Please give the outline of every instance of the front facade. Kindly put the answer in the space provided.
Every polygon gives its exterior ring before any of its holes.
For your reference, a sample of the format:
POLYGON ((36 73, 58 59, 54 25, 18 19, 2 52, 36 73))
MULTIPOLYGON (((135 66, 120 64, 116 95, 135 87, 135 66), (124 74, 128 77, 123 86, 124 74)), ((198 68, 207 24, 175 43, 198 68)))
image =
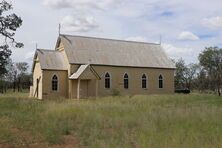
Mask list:
POLYGON ((42 99, 52 98, 58 97, 78 99, 81 98, 98 97, 114 95, 138 95, 159 94, 174 93, 174 73, 175 67, 173 63, 166 55, 159 44, 154 44, 138 42, 134 42, 115 40, 87 37, 63 35, 60 35, 56 44, 55 50, 48 50, 38 49, 35 55, 33 65, 33 84, 30 96, 42 99))

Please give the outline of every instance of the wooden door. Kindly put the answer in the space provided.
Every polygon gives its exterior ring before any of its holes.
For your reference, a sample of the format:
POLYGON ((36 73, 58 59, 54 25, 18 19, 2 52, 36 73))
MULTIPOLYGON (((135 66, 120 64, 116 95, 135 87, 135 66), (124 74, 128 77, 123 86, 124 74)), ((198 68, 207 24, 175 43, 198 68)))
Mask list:
POLYGON ((87 98, 88 96, 88 80, 81 80, 80 89, 80 98, 87 98))

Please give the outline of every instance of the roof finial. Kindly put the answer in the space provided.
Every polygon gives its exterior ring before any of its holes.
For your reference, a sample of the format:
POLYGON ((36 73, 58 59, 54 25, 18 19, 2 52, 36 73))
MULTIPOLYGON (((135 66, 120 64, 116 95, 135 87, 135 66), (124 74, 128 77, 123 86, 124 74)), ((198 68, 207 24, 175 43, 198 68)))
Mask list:
POLYGON ((159 43, 161 46, 162 42, 162 35, 160 35, 160 41, 159 43))
POLYGON ((88 65, 90 65, 92 61, 92 59, 89 59, 88 61, 88 65))
POLYGON ((61 24, 59 22, 59 36, 61 33, 61 24))
POLYGON ((38 48, 38 43, 36 43, 36 51, 38 48))

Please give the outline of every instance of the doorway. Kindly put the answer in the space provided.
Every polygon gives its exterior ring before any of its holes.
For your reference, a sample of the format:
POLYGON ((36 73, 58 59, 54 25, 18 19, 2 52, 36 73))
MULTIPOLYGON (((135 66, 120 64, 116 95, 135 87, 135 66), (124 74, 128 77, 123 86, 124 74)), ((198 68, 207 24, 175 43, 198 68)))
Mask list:
POLYGON ((88 80, 81 80, 80 91, 80 98, 87 98, 88 96, 88 80))

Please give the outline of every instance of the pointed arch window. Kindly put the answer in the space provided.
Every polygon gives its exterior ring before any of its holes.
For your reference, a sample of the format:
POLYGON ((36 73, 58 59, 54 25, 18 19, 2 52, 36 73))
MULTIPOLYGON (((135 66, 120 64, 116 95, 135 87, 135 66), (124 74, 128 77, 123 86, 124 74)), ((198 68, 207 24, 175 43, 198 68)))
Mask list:
POLYGON ((127 89, 129 88, 129 77, 127 73, 124 75, 124 88, 127 89))
POLYGON ((52 79, 52 90, 54 91, 58 91, 58 78, 55 74, 52 79))
POLYGON ((159 77, 159 88, 163 88, 163 76, 161 74, 159 77))
POLYGON ((109 89, 111 85, 110 86, 111 80, 110 75, 111 74, 107 73, 105 75, 105 88, 109 89))
POLYGON ((147 77, 144 73, 142 76, 142 88, 145 89, 147 88, 147 77))

